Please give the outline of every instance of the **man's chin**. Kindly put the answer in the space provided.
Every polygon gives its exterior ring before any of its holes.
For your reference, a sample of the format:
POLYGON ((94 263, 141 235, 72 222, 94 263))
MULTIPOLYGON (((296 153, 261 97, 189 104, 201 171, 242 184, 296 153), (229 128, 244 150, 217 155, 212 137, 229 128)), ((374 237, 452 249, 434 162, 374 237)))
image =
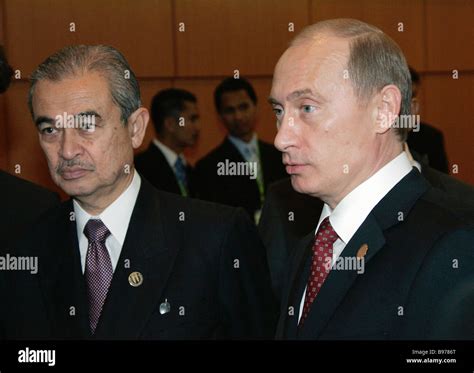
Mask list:
POLYGON ((62 179, 57 182, 57 184, 68 196, 74 197, 87 196, 93 193, 94 188, 89 185, 89 183, 86 184, 84 181, 78 180, 66 180, 62 179))
POLYGON ((294 175, 290 175, 291 183, 294 190, 300 193, 304 193, 304 189, 301 182, 301 176, 300 176, 296 174, 292 174, 294 175))
POLYGON ((294 175, 291 175, 291 182, 293 189, 297 192, 304 194, 308 194, 312 195, 313 193, 313 189, 315 189, 310 187, 312 186, 308 184, 306 179, 300 175, 296 174, 292 174, 294 175))

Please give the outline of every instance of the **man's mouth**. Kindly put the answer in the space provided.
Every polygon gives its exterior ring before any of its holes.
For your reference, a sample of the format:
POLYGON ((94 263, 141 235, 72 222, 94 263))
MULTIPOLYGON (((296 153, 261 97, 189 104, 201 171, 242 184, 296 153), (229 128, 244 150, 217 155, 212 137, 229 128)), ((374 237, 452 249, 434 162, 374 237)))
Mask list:
POLYGON ((60 173, 63 179, 68 180, 73 180, 78 179, 84 176, 89 170, 81 168, 73 167, 75 168, 69 168, 61 170, 60 173))
POLYGON ((287 173, 291 175, 300 173, 305 166, 306 166, 305 164, 289 163, 285 163, 285 168, 287 173))

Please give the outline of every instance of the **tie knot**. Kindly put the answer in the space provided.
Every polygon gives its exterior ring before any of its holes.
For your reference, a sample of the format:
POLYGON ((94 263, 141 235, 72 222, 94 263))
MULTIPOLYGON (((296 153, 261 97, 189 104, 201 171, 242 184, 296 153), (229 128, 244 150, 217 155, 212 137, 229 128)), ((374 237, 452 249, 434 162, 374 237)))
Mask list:
POLYGON ((175 163, 175 168, 179 170, 184 170, 185 168, 184 162, 183 161, 181 157, 179 156, 178 156, 175 163))
POLYGON ((333 228, 329 220, 329 216, 328 215, 321 223, 318 230, 316 237, 317 240, 320 240, 328 242, 331 246, 338 239, 338 235, 337 234, 333 228))
POLYGON ((84 229, 84 233, 86 237, 87 237, 89 241, 100 242, 104 242, 110 234, 110 232, 103 222, 99 219, 90 219, 86 224, 84 229))

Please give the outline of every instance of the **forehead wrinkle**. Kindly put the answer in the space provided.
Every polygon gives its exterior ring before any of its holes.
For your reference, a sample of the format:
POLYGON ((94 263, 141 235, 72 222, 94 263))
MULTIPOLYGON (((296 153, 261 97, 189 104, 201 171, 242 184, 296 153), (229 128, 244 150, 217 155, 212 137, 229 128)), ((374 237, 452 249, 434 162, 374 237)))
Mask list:
MULTIPOLYGON (((103 95, 102 87, 89 83, 85 84, 77 80, 82 77, 72 77, 57 81, 53 81, 47 80, 38 82, 36 89, 35 100, 38 104, 38 98, 41 103, 41 107, 42 111, 47 110, 59 110, 61 115, 65 112, 68 114, 76 116, 86 112, 96 112, 100 118, 104 112, 106 102, 102 102, 111 98, 108 91, 103 95), (53 90, 54 94, 50 94, 53 90)), ((35 113, 36 117, 44 113, 35 113)))

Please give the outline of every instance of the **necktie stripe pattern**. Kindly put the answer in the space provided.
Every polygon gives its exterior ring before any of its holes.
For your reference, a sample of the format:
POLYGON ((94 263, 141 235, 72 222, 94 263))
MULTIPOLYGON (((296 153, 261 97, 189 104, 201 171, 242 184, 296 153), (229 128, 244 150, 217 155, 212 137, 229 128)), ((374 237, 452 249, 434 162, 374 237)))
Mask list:
POLYGON ((312 249, 312 257, 310 275, 308 279, 305 298, 302 315, 299 324, 301 326, 308 315, 311 306, 319 292, 330 270, 330 265, 332 260, 333 246, 338 237, 331 225, 328 216, 322 222, 315 237, 315 240, 312 249))
POLYGON ((187 180, 186 168, 183 161, 179 156, 176 160, 174 167, 176 172, 176 176, 179 182, 181 187, 184 188, 184 193, 187 193, 188 189, 187 180))
POLYGON ((86 260, 86 269, 85 269, 88 292, 89 310, 89 316, 90 328, 93 335, 95 332, 113 275, 113 269, 111 261, 105 242, 110 232, 101 220, 97 219, 90 219, 87 223, 84 229, 84 233, 89 242, 86 260))

